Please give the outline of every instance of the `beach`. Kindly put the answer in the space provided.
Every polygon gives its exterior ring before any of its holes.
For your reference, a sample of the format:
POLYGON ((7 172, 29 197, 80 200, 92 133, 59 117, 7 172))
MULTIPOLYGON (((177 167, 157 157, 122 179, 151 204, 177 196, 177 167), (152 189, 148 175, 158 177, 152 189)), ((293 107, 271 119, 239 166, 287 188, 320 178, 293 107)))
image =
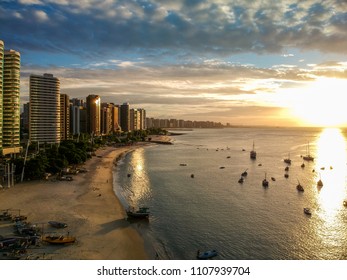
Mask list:
MULTIPOLYGON (((72 181, 60 181, 52 179, 37 181, 17 183, 13 188, 0 190, 0 210, 11 209, 12 214, 18 214, 20 208, 20 214, 26 216, 29 222, 38 226, 42 227, 43 232, 51 232, 58 231, 76 237, 76 242, 72 244, 58 245, 51 245, 43 243, 29 250, 30 258, 62 260, 137 260, 154 259, 155 254, 150 245, 145 242, 133 224, 126 220, 126 213, 113 190, 112 172, 115 161, 124 154, 130 152, 138 147, 142 147, 149 143, 139 143, 131 146, 100 148, 93 157, 82 166, 87 172, 74 175, 72 181), (64 229, 55 229, 49 225, 47 221, 59 221, 67 223, 68 227, 64 229)), ((0 221, 0 235, 5 236, 13 235, 13 223, 0 221)), ((161 140, 167 141, 170 139, 165 137, 161 140)), ((154 139, 161 139, 159 136, 154 139)))

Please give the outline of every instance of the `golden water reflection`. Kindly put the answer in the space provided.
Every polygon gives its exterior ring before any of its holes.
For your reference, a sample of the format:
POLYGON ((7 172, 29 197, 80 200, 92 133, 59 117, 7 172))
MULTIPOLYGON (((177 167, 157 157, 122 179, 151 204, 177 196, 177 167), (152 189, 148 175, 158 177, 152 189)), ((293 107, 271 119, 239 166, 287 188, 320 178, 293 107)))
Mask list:
POLYGON ((131 156, 130 167, 131 165, 132 170, 130 174, 131 182, 132 197, 131 198, 133 206, 141 206, 141 201, 149 196, 150 194, 149 180, 145 165, 144 149, 142 148, 134 150, 131 156))
POLYGON ((329 258, 329 254, 337 248, 339 248, 345 238, 345 227, 344 214, 347 209, 343 206, 343 202, 346 198, 346 164, 347 160, 346 155, 346 140, 339 129, 335 128, 326 128, 321 133, 316 143, 317 148, 315 162, 315 172, 313 178, 313 182, 315 193, 314 198, 317 204, 316 214, 318 219, 314 223, 315 232, 319 239, 323 249, 321 252, 324 258, 329 258), (322 187, 315 185, 320 178, 323 183, 322 187))
POLYGON ((322 187, 317 186, 317 192, 319 205, 321 209, 325 211, 329 215, 331 214, 336 210, 343 208, 343 201, 346 196, 346 141, 339 128, 325 128, 322 132, 317 142, 317 153, 315 163, 315 183, 317 183, 320 178, 323 183, 322 187))

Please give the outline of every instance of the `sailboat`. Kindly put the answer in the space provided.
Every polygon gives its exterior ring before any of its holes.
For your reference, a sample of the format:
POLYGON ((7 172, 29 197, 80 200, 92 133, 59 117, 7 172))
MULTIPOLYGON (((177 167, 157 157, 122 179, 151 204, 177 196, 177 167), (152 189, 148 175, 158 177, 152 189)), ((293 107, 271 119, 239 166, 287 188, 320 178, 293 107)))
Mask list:
POLYGON ((285 163, 290 164, 291 164, 290 154, 288 154, 288 158, 285 158, 284 161, 285 163))
POLYGON ((269 183, 266 178, 266 174, 265 172, 265 177, 262 182, 263 187, 268 187, 269 185, 269 183))
POLYGON ((307 161, 312 161, 315 159, 310 155, 309 144, 308 142, 307 151, 307 155, 302 157, 304 158, 303 159, 307 161))
POLYGON ((254 140, 253 143, 253 148, 250 152, 250 158, 252 159, 256 159, 256 152, 254 148, 254 140))

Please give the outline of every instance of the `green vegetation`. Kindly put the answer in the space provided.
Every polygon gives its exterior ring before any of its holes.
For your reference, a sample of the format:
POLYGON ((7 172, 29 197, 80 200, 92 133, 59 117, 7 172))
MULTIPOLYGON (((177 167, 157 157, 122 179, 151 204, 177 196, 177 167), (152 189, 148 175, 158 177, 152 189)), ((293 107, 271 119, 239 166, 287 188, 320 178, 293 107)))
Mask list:
MULTIPOLYGON (((46 173, 57 174, 61 172, 65 168, 78 165, 83 163, 94 154, 95 151, 102 146, 114 146, 131 145, 136 142, 143 141, 150 141, 150 135, 163 135, 167 134, 167 130, 157 129, 152 129, 107 135, 91 138, 90 135, 84 134, 79 136, 75 135, 73 139, 63 141, 59 144, 44 144, 40 146, 36 143, 31 143, 28 149, 28 155, 25 164, 24 180, 32 180, 44 178, 46 173)), ((14 177, 20 180, 24 163, 24 154, 21 157, 8 161, 16 166, 14 177)))

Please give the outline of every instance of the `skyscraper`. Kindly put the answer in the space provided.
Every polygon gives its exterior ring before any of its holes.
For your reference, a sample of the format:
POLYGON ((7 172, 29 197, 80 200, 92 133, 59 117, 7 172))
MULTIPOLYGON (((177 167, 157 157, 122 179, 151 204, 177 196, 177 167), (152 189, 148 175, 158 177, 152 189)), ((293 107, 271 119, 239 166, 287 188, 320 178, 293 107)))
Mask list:
POLYGON ((3 41, 0 40, 0 151, 2 154, 2 142, 3 126, 2 122, 3 116, 3 71, 4 53, 4 45, 3 41))
POLYGON ((20 53, 16 51, 12 50, 5 50, 4 55, 3 80, 3 133, 2 138, 3 152, 4 154, 11 153, 18 153, 20 150, 20 104, 19 100, 20 96, 20 53))
POLYGON ((19 106, 20 86, 20 53, 14 50, 4 50, 4 41, 0 41, 0 154, 20 153, 20 110, 19 106))
POLYGON ((100 111, 101 101, 99 96, 97 95, 89 95, 86 100, 87 106, 87 133, 89 133, 95 135, 100 135, 100 130, 101 120, 100 111))
POLYGON ((65 140, 69 139, 70 135, 70 107, 69 96, 65 94, 61 94, 60 97, 60 113, 61 125, 60 130, 61 136, 61 140, 65 140))
POLYGON ((130 130, 130 107, 129 103, 123 103, 120 107, 120 122, 121 130, 126 132, 130 130))
POLYGON ((50 143, 60 143, 60 126, 61 122, 60 117, 60 80, 51 74, 45 74, 43 75, 30 75, 30 115, 29 138, 31 142, 50 143))

